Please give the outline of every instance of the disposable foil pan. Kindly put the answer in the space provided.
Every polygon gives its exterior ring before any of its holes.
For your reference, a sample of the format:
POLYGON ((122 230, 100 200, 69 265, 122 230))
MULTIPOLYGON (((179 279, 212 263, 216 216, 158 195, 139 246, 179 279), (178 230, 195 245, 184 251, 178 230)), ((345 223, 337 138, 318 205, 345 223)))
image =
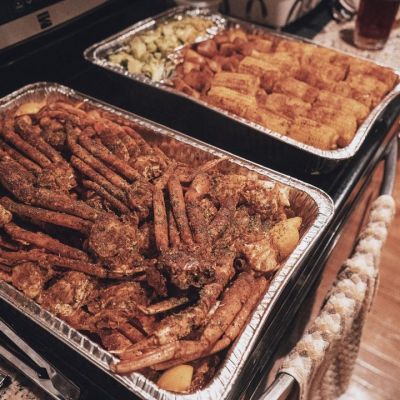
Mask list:
POLYGON ((240 172, 254 172, 262 179, 278 182, 291 189, 290 200, 296 214, 303 218, 303 227, 299 244, 275 276, 268 290, 254 311, 242 333, 230 349, 212 381, 203 389, 191 394, 180 395, 160 389, 157 385, 139 373, 133 373, 127 376, 116 375, 109 371, 108 366, 111 361, 115 360, 114 356, 60 319, 56 317, 28 298, 8 283, 0 282, 0 298, 2 299, 107 373, 136 395, 146 399, 179 399, 196 400, 237 398, 232 389, 233 385, 243 378, 241 372, 261 333, 264 323, 271 313, 273 308, 285 286, 292 276, 304 263, 305 258, 328 224, 334 212, 334 205, 329 196, 319 189, 290 177, 250 162, 135 115, 121 110, 77 92, 71 89, 57 84, 41 82, 26 86, 0 100, 0 115, 8 109, 19 105, 27 101, 48 98, 66 97, 87 103, 132 121, 145 139, 157 144, 170 155, 176 156, 182 161, 188 161, 193 165, 217 157, 227 157, 226 168, 240 172))
MULTIPOLYGON (((298 160, 298 165, 312 173, 327 172, 343 162, 354 156, 361 146, 382 112, 394 98, 400 96, 400 83, 372 110, 367 118, 359 127, 351 143, 346 147, 334 150, 323 150, 300 142, 215 106, 209 104, 202 100, 194 98, 173 88, 166 80, 155 82, 142 74, 132 74, 119 65, 115 65, 109 62, 107 57, 123 48, 128 40, 145 31, 153 28, 158 24, 169 20, 181 18, 185 16, 203 16, 213 21, 215 26, 209 30, 205 36, 199 37, 196 41, 204 40, 206 36, 213 36, 220 30, 231 27, 241 27, 249 32, 257 33, 257 32, 311 44, 317 47, 325 47, 314 43, 310 40, 292 35, 281 33, 217 13, 211 9, 203 8, 177 7, 163 13, 137 23, 127 29, 91 46, 85 50, 84 55, 87 60, 100 67, 125 77, 175 95, 178 95, 227 117, 254 130, 240 138, 254 146, 264 145, 266 159, 283 158, 293 161, 293 158, 298 160), (255 137, 261 134, 264 138, 255 137)), ((171 59, 179 60, 179 49, 171 55, 171 59)), ((227 141, 230 141, 228 132, 224 132, 227 141)), ((353 55, 331 48, 339 53, 353 55)), ((395 70, 396 75, 400 76, 400 70, 395 70)))

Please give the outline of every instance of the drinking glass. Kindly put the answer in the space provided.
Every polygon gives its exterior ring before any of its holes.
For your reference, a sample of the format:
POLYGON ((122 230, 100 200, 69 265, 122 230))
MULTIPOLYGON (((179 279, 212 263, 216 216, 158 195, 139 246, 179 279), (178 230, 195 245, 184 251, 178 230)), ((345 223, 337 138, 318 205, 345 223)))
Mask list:
POLYGON ((361 49, 378 50, 383 48, 388 38, 400 4, 400 0, 360 0, 359 8, 356 21, 354 40, 355 45, 361 49))

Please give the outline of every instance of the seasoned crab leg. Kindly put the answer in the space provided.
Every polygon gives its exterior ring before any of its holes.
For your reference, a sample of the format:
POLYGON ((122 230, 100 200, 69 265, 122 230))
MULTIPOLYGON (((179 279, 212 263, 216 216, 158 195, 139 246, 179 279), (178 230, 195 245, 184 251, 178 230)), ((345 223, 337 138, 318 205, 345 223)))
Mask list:
POLYGON ((11 223, 5 224, 3 228, 8 235, 13 239, 17 241, 21 241, 29 243, 34 245, 40 248, 48 250, 54 254, 58 254, 64 257, 80 260, 87 261, 88 259, 87 254, 80 250, 64 244, 48 235, 40 232, 35 233, 24 229, 10 222, 11 223))
POLYGON ((175 248, 180 246, 181 241, 175 219, 172 210, 169 210, 168 215, 168 228, 171 245, 171 246, 175 248))
POLYGON ((122 214, 128 214, 130 211, 128 207, 103 188, 103 187, 94 182, 87 180, 82 180, 82 182, 83 186, 90 190, 94 191, 96 194, 103 198, 122 214))
MULTIPOLYGON (((268 282, 264 277, 260 277, 255 282, 250 296, 231 324, 226 330, 223 335, 207 353, 203 353, 201 357, 206 357, 221 351, 227 347, 238 337, 240 332, 244 326, 249 316, 261 297, 265 292, 268 286, 268 282)), ((195 359, 199 358, 199 353, 194 353, 187 357, 183 358, 174 359, 163 363, 157 364, 152 367, 156 370, 163 370, 171 368, 171 367, 195 360, 195 359)))
POLYGON ((182 240, 184 244, 192 245, 193 243, 192 234, 190 229, 185 207, 185 204, 182 187, 179 180, 176 176, 171 176, 168 182, 168 188, 172 209, 179 232, 182 240))
POLYGON ((10 198, 6 197, 0 198, 0 204, 13 213, 23 217, 28 218, 33 222, 43 222, 65 227, 78 231, 87 235, 92 225, 89 221, 70 215, 47 210, 13 202, 10 198))
POLYGON ((25 154, 32 160, 37 163, 41 167, 46 167, 51 164, 51 160, 41 153, 36 150, 36 148, 21 138, 18 134, 14 132, 13 127, 13 122, 10 118, 6 118, 4 124, 4 129, 0 131, 6 141, 10 142, 14 146, 25 154))
POLYGON ((254 283, 254 279, 249 273, 241 273, 232 285, 226 292, 219 306, 205 328, 199 341, 188 341, 184 340, 166 344, 149 351, 142 355, 137 355, 132 359, 126 359, 116 364, 111 364, 110 367, 112 371, 123 374, 135 371, 176 358, 184 358, 196 354, 196 358, 216 343, 230 325, 249 297, 254 283))
POLYGON ((42 170, 42 168, 34 162, 29 159, 25 157, 16 150, 11 147, 6 143, 4 141, 0 140, 0 149, 6 153, 23 167, 27 170, 33 173, 40 173, 42 170))
POLYGON ((68 146, 73 154, 78 158, 87 164, 115 186, 121 189, 129 189, 129 183, 109 168, 103 163, 94 157, 76 142, 81 132, 81 130, 77 128, 72 129, 67 126, 67 142, 68 146))
POLYGON ((221 236, 228 227, 236 209, 237 201, 238 203, 238 199, 235 195, 234 197, 228 197, 221 206, 208 228, 208 233, 211 240, 213 242, 221 236))
POLYGON ((31 118, 27 114, 17 118, 15 122, 16 129, 22 138, 33 146, 50 160, 55 163, 60 163, 67 164, 64 158, 50 145, 35 131, 33 127, 31 118))
POLYGON ((194 178, 190 186, 185 195, 186 204, 187 212, 189 217, 190 225, 192 229, 194 238, 196 242, 201 244, 206 243, 208 235, 207 232, 207 226, 204 214, 200 206, 200 202, 203 197, 209 192, 210 188, 210 180, 207 174, 201 173, 194 178))
POLYGON ((42 188, 34 188, 31 183, 28 173, 23 173, 20 168, 16 171, 14 163, 3 160, 0 163, 0 181, 6 189, 10 191, 18 200, 29 204, 47 208, 51 210, 64 212, 70 214, 80 217, 84 219, 95 220, 100 213, 96 210, 83 202, 78 200, 73 200, 70 196, 42 188))
POLYGON ((157 327, 149 337, 143 341, 129 348, 125 353, 121 354, 121 358, 125 359, 133 356, 149 347, 161 345, 176 341, 182 337, 187 335, 196 327, 201 326, 212 307, 215 303, 227 284, 234 274, 234 270, 232 266, 233 256, 230 254, 225 257, 217 267, 216 282, 205 285, 200 292, 200 299, 196 304, 176 314, 166 317, 159 323, 157 327))
POLYGON ((92 136, 93 136, 97 133, 91 128, 86 128, 79 137, 79 142, 85 149, 105 163, 111 166, 113 169, 126 178, 132 181, 139 180, 143 179, 139 172, 137 171, 128 164, 117 157, 106 148, 101 142, 93 140, 92 136))
POLYGON ((83 174, 87 176, 91 180, 102 187, 119 200, 125 203, 126 199, 123 191, 115 186, 100 174, 96 172, 93 168, 77 157, 73 155, 70 160, 71 164, 83 174))
POLYGON ((153 315, 165 312, 178 307, 182 305, 187 303, 189 300, 186 296, 181 298, 170 298, 166 300, 147 306, 145 306, 138 304, 136 306, 140 311, 147 315, 153 315))
POLYGON ((82 272, 100 278, 105 278, 116 279, 121 278, 142 272, 143 272, 143 268, 138 267, 138 268, 128 274, 121 273, 114 271, 110 271, 105 269, 98 264, 94 264, 78 260, 70 259, 42 252, 38 250, 11 252, 0 250, 0 258, 5 263, 10 262, 8 263, 14 264, 23 261, 34 261, 46 263, 56 266, 82 272))
POLYGON ((164 196, 162 189, 155 187, 153 191, 153 203, 154 223, 154 227, 155 237, 157 249, 161 252, 167 249, 169 244, 168 233, 168 227, 164 196))

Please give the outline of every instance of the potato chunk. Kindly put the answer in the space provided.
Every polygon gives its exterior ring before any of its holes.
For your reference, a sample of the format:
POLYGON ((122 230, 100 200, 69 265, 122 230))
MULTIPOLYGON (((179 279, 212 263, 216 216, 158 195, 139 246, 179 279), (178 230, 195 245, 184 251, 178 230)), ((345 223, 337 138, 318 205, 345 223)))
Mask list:
POLYGON ((186 392, 190 389, 193 373, 193 367, 190 365, 183 364, 171 368, 165 371, 160 377, 157 382, 158 386, 163 389, 175 392, 186 392))
POLYGON ((280 260, 284 259, 290 255, 296 247, 300 239, 299 229, 300 229, 302 221, 302 217, 295 217, 285 220, 281 221, 274 226, 270 231, 270 236, 274 246, 277 248, 279 255, 280 260))

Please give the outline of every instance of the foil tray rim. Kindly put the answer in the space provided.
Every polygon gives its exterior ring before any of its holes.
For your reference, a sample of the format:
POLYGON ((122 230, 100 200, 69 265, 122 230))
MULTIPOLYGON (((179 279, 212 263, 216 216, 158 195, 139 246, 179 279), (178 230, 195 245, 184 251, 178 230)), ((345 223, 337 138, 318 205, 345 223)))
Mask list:
MULTIPOLYGON (((101 52, 105 52, 114 46, 156 24, 165 20, 185 15, 204 15, 225 21, 255 32, 265 32, 271 35, 311 44, 317 47, 327 48, 354 58, 371 62, 371 60, 359 56, 355 56, 348 52, 316 43, 309 39, 286 33, 277 32, 272 29, 220 14, 209 8, 197 8, 189 6, 178 6, 157 15, 138 22, 122 31, 92 45, 83 52, 86 60, 98 66, 128 78, 172 94, 182 97, 224 116, 228 117, 239 123, 272 137, 285 144, 326 160, 337 162, 345 161, 355 155, 365 140, 370 130, 381 113, 385 108, 395 97, 400 95, 400 82, 392 89, 370 113, 357 130, 352 142, 344 148, 333 150, 322 150, 298 141, 227 111, 209 104, 202 100, 196 99, 161 82, 153 81, 141 74, 134 74, 124 70, 121 66, 112 64, 98 54, 101 52)), ((400 66, 399 69, 390 68, 400 79, 400 66)), ((377 65, 385 66, 376 62, 372 62, 377 65)))
POLYGON ((8 283, 0 282, 0 297, 12 306, 90 361, 135 394, 145 399, 174 400, 199 400, 225 398, 229 395, 239 373, 255 345, 265 321, 270 314, 276 301, 294 272, 299 267, 334 215, 335 207, 331 198, 322 190, 309 184, 252 162, 169 128, 86 95, 58 83, 38 82, 26 86, 0 99, 0 112, 16 104, 18 100, 41 90, 48 95, 54 93, 88 102, 102 109, 124 117, 145 128, 155 131, 157 135, 177 140, 204 152, 219 157, 228 156, 230 162, 249 169, 267 178, 281 183, 304 193, 313 200, 318 211, 314 221, 304 234, 296 248, 275 276, 268 290, 254 311, 250 320, 239 337, 231 348, 222 365, 209 385, 199 391, 189 394, 177 394, 161 389, 153 382, 136 372, 126 376, 114 374, 108 369, 108 364, 115 359, 113 355, 54 315, 44 309, 34 301, 29 299, 8 283))

